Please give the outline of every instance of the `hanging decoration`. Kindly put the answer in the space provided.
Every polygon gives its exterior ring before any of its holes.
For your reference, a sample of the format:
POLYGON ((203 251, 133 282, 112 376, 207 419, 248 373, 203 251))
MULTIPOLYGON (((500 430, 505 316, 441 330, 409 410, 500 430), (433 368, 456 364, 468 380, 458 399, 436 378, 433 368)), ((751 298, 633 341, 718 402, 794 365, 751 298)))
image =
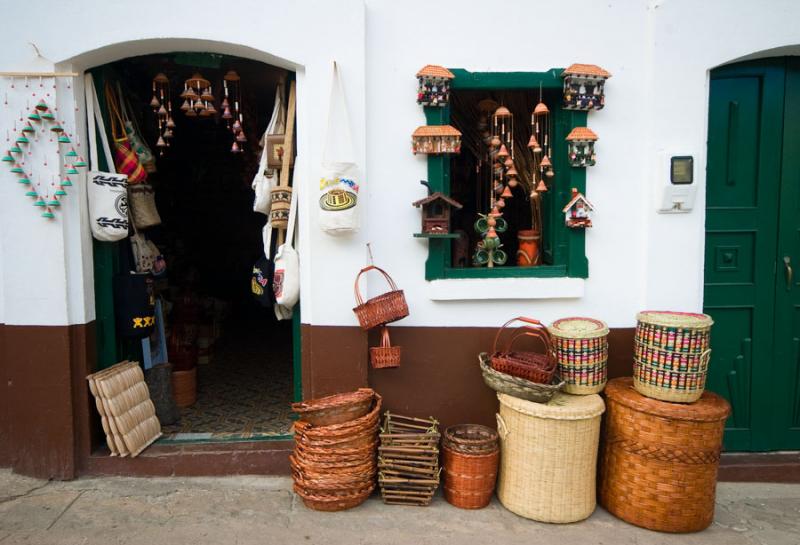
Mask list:
POLYGON ((423 106, 437 106, 441 107, 445 106, 449 103, 450 87, 450 81, 455 77, 453 73, 447 69, 443 67, 435 65, 425 65, 416 75, 418 80, 417 103, 423 106))
POLYGON ((452 208, 461 209, 463 205, 440 192, 432 192, 427 181, 421 181, 420 183, 428 188, 428 197, 414 202, 413 206, 417 208, 422 208, 422 229, 421 233, 415 234, 415 237, 432 238, 438 236, 445 236, 450 234, 450 216, 452 208))
POLYGON ((233 134, 234 138, 231 148, 231 153, 242 153, 246 138, 243 126, 242 101, 240 78, 237 72, 233 70, 229 70, 223 77, 223 84, 224 96, 221 104, 222 118, 226 120, 226 124, 233 134))
POLYGON ((571 167, 583 167, 596 165, 596 157, 594 149, 594 144, 598 139, 597 135, 587 127, 574 127, 566 138, 568 145, 568 155, 571 167))
POLYGON ((421 126, 416 129, 412 135, 412 150, 414 154, 420 153, 429 154, 444 154, 451 153, 456 154, 460 153, 461 143, 461 132, 451 125, 434 125, 432 126, 421 126))
POLYGON ((577 188, 572 188, 572 198, 564 207, 562 211, 565 215, 565 223, 568 228, 587 228, 592 227, 592 223, 590 213, 594 211, 594 207, 577 188))
POLYGON ((573 64, 562 72, 563 84, 563 108, 575 110, 601 110, 604 106, 604 89, 605 81, 612 76, 609 72, 596 65, 586 64, 573 64))
POLYGON ((174 135, 173 132, 175 125, 172 115, 172 103, 171 94, 169 86, 169 78, 163 73, 158 73, 153 79, 152 84, 153 96, 150 102, 150 106, 156 115, 159 135, 156 146, 159 150, 159 155, 163 156, 167 148, 171 145, 171 141, 174 135))
MULTIPOLYGON (((39 74, 3 72, 0 76, 10 79, 10 93, 6 90, 4 105, 6 109, 21 107, 20 113, 10 116, 13 132, 8 129, 6 139, 8 146, 0 161, 9 166, 9 172, 17 183, 25 190, 25 196, 29 197, 43 218, 53 219, 61 204, 61 199, 67 195, 66 188, 74 185, 69 177, 61 175, 58 171, 61 162, 49 157, 53 151, 64 158, 64 172, 78 174, 77 166, 86 166, 74 160, 78 155, 72 146, 73 142, 65 121, 57 118, 57 108, 51 108, 50 103, 55 100, 58 78, 68 78, 66 87, 71 89, 71 78, 78 76, 73 73, 45 73, 39 74), (38 88, 42 90, 32 93, 34 106, 27 91, 23 93, 14 93, 17 78, 24 78, 24 90, 33 87, 28 78, 38 78, 38 88), (14 105, 15 99, 21 100, 24 94, 25 104, 14 105)), ((74 145, 79 147, 80 143, 76 141, 74 145)))

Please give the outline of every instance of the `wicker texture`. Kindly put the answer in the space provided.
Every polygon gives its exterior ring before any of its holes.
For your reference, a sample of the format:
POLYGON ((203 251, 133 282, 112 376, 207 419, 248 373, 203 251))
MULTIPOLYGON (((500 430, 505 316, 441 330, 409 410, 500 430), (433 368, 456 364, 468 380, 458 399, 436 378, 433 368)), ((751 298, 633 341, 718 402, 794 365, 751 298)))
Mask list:
POLYGON ((604 442, 600 473, 600 502, 608 511, 627 522, 649 529, 670 532, 694 532, 708 527, 713 521, 716 481, 725 422, 731 407, 722 397, 707 391, 696 404, 684 405, 663 402, 640 395, 633 387, 630 377, 611 380, 606 388, 608 410, 605 421, 604 442))
POLYGON ((356 277, 354 290, 357 306, 353 309, 363 330, 367 330, 396 321, 408 316, 409 312, 403 291, 398 289, 392 278, 382 269, 372 265, 362 269, 356 277), (382 274, 390 287, 390 291, 364 301, 359 289, 359 281, 364 272, 375 270, 382 274))
POLYGON ((491 358, 491 367, 496 371, 504 373, 533 382, 543 384, 550 384, 557 366, 549 333, 545 327, 537 320, 525 317, 517 317, 506 322, 498 331, 495 338, 493 352, 491 358), (538 339, 544 347, 542 353, 513 351, 514 343, 521 338, 538 339), (510 335, 506 335, 507 340, 504 349, 499 349, 499 342, 505 332, 510 330, 509 326, 516 322, 526 324, 514 330, 510 335))
POLYGON ((401 346, 392 346, 387 326, 383 326, 381 333, 381 343, 379 347, 370 347, 370 365, 375 369, 399 367, 401 362, 401 346))
POLYGON ((475 424, 461 424, 448 427, 445 431, 442 437, 442 446, 447 447, 457 452, 468 454, 482 454, 492 452, 499 448, 499 439, 496 431, 488 427, 475 424))
POLYGON ((328 426, 348 422, 359 418, 367 414, 372 407, 374 392, 366 387, 356 391, 333 395, 317 399, 293 403, 292 408, 293 412, 297 413, 301 420, 313 426, 328 426))
POLYGON ((500 471, 497 492, 500 502, 509 510, 521 516, 543 522, 566 523, 582 520, 591 515, 596 506, 596 467, 601 415, 604 409, 603 401, 598 395, 580 396, 559 393, 547 404, 532 403, 499 393, 500 410, 498 417, 498 432, 500 437, 501 455, 500 471))
POLYGON ((318 422, 337 421, 332 424, 320 425, 301 420, 295 421, 295 449, 290 458, 294 489, 308 508, 323 511, 338 511, 354 507, 366 500, 374 489, 377 470, 377 434, 382 398, 370 389, 360 389, 353 392, 293 404, 293 409, 302 416, 310 415, 318 422), (365 399, 368 403, 362 411, 365 399))
POLYGON ((188 370, 183 370, 173 371, 171 375, 173 397, 177 406, 181 408, 189 407, 195 404, 197 397, 197 368, 194 367, 188 370))
POLYGON ((565 381, 564 391, 571 394, 586 395, 601 392, 607 381, 607 370, 608 348, 607 336, 609 331, 607 326, 603 321, 582 317, 573 317, 557 320, 548 327, 553 343, 558 366, 557 372, 565 381))
POLYGON ((478 509, 488 506, 495 488, 499 461, 499 440, 496 432, 489 427, 473 424, 462 424, 447 428, 442 438, 442 469, 444 498, 455 507, 467 509, 478 509))
POLYGON ((429 504, 439 484, 439 441, 438 422, 433 418, 425 419, 392 414, 387 410, 381 431, 378 462, 379 470, 379 483, 384 504, 425 506, 429 504))
POLYGON ((478 358, 484 382, 495 391, 533 402, 546 403, 559 391, 564 387, 565 383, 559 376, 554 376, 550 384, 540 384, 499 372, 491 368, 489 354, 481 353, 478 358))

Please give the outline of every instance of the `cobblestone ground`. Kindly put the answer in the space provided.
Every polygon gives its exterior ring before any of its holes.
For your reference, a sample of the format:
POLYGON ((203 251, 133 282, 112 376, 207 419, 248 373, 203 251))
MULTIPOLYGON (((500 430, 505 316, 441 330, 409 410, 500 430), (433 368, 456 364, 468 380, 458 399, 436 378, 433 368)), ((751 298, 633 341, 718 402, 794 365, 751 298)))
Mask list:
POLYGON ((478 511, 458 510, 437 497, 428 508, 384 506, 377 496, 356 509, 339 513, 320 513, 308 510, 291 492, 291 480, 281 477, 179 478, 90 478, 67 482, 36 481, 0 469, 0 544, 112 545, 117 544, 175 545, 282 544, 459 544, 504 545, 508 544, 601 545, 695 545, 800 545, 800 485, 721 483, 718 488, 716 518, 711 527, 702 533, 683 535, 662 534, 630 526, 599 508, 587 521, 567 525, 552 525, 533 522, 510 513, 495 500, 488 508, 478 511))

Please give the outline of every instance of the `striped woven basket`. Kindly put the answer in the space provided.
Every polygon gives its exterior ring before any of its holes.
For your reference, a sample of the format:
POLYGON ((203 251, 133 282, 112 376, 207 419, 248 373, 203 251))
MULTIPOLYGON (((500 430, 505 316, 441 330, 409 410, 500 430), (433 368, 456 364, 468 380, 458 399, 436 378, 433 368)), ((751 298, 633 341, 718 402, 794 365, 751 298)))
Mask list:
POLYGON ((607 381, 608 337, 609 330, 604 322, 592 318, 578 317, 571 317, 557 320, 547 328, 553 340, 558 365, 558 373, 565 382, 564 391, 571 394, 585 395, 598 393, 602 391, 607 381))

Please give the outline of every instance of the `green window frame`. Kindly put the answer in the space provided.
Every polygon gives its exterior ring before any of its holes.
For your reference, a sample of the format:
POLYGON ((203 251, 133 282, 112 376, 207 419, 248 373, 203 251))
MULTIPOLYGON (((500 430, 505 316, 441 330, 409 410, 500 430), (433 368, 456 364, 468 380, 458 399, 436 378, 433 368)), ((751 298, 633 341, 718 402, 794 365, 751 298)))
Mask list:
MULTIPOLYGON (((574 127, 587 126, 587 111, 564 110, 559 107, 552 108, 555 182, 547 196, 548 202, 543 208, 543 220, 549 236, 549 243, 544 250, 551 264, 534 267, 505 266, 489 268, 485 267, 456 268, 451 265, 451 249, 452 237, 428 238, 429 250, 425 273, 426 280, 480 278, 498 278, 521 277, 542 278, 563 277, 588 278, 588 261, 585 255, 585 229, 571 229, 565 226, 561 210, 571 197, 571 187, 586 193, 585 168, 570 167, 567 158, 565 138, 574 127)), ((451 90, 528 90, 541 88, 561 90, 563 86, 561 75, 564 69, 551 69, 546 72, 472 72, 462 69, 449 69, 455 76, 451 84, 451 90)), ((432 191, 440 191, 446 195, 450 195, 450 155, 427 155, 428 167, 428 181, 432 191)), ((446 125, 450 123, 450 105, 442 107, 424 107, 427 125, 446 125)))

